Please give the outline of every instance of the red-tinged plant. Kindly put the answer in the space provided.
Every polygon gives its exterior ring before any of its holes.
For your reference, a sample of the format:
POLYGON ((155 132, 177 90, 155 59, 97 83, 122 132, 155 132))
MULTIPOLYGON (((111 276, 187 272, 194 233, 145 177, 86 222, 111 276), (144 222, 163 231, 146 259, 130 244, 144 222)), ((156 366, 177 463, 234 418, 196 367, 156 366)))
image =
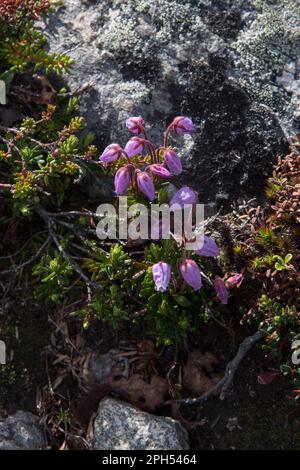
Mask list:
POLYGON ((47 11, 51 5, 51 1, 47 0, 1 0, 0 7, 0 17, 11 23, 13 23, 25 18, 28 19, 37 19, 41 16, 43 12, 47 11))

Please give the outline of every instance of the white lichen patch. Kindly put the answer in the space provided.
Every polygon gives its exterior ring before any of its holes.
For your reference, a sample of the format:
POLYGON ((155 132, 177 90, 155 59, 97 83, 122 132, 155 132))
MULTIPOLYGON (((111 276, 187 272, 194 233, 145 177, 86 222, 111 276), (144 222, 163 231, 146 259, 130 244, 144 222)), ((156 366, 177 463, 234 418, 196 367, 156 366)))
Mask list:
POLYGON ((233 77, 247 92, 252 98, 271 108, 283 113, 288 112, 290 118, 290 98, 289 93, 294 93, 299 79, 300 33, 300 8, 294 1, 284 0, 273 2, 256 0, 253 4, 259 10, 253 22, 241 32, 237 39, 231 46, 235 55, 234 66, 231 72, 233 77), (286 64, 294 63, 293 73, 288 75, 289 87, 285 86, 287 78, 286 64))

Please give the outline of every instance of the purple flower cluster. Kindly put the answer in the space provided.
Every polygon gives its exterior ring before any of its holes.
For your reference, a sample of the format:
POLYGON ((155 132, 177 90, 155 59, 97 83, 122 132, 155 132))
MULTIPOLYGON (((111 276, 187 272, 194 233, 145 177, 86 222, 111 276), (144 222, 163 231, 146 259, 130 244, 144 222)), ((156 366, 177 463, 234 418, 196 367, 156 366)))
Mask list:
MULTIPOLYGON (((137 193, 143 193, 151 202, 156 198, 155 183, 156 177, 163 180, 182 174, 182 164, 180 158, 174 149, 168 146, 168 139, 171 132, 180 135, 196 132, 196 127, 190 118, 183 116, 176 117, 167 128, 164 135, 163 145, 155 150, 146 133, 143 117, 130 117, 126 122, 126 127, 134 136, 128 140, 124 148, 116 143, 111 144, 106 147, 100 157, 100 163, 107 164, 114 163, 125 157, 126 165, 119 167, 115 175, 115 194, 124 195, 131 186, 137 193), (137 160, 132 157, 142 156, 137 160), (148 154, 143 157, 145 150, 148 154)), ((195 259, 183 257, 178 263, 178 270, 183 282, 198 292, 202 287, 202 280, 203 274, 195 259)), ((215 277, 213 284, 217 297, 222 304, 228 304, 229 290, 240 285, 243 280, 243 273, 234 273, 224 279, 218 276, 215 277)), ((170 265, 162 260, 152 266, 152 275, 156 290, 162 293, 167 291, 172 278, 172 269, 170 265)), ((197 201, 197 193, 187 186, 178 190, 171 199, 170 206, 175 210, 181 210, 187 204, 194 206, 197 201)), ((195 254, 204 257, 220 257, 220 250, 216 242, 211 237, 204 235, 204 244, 193 250, 195 254)), ((152 238, 161 239, 171 228, 165 227, 162 221, 158 221, 151 234, 152 238)), ((182 235, 182 242, 186 243, 184 235, 182 235)))
MULTIPOLYGON (((127 160, 127 164, 119 169, 115 176, 115 191, 117 195, 124 195, 130 186, 141 192, 152 201, 156 198, 153 178, 168 179, 175 175, 182 173, 182 165, 181 160, 176 151, 168 146, 168 138, 171 131, 177 134, 184 134, 196 132, 196 128, 191 119, 183 116, 176 117, 168 127, 165 133, 163 146, 157 149, 154 148, 147 136, 145 129, 145 124, 143 119, 140 115, 139 117, 130 117, 126 122, 127 129, 134 135, 126 144, 123 149, 118 143, 111 144, 106 147, 100 157, 100 162, 104 164, 108 164, 116 161, 123 157, 127 160), (137 164, 131 161, 132 158, 142 154, 146 150, 152 162, 143 168, 137 168, 137 164)), ((144 163, 141 158, 140 164, 144 163)))
MULTIPOLYGON (((183 280, 191 287, 196 291, 200 290, 202 286, 202 278, 200 269, 196 262, 192 259, 188 258, 185 258, 179 262, 179 271, 183 280)), ((167 288, 169 284, 170 280, 170 276, 163 278, 161 274, 161 279, 164 279, 164 282, 157 282, 157 272, 161 269, 166 269, 166 266, 168 266, 171 272, 171 267, 162 261, 153 266, 152 270, 153 274, 153 278, 157 291, 164 292, 167 288), (154 269, 156 274, 154 276, 154 269)), ((205 236, 206 244, 215 247, 215 250, 212 249, 201 256, 219 256, 219 249, 216 243, 211 237, 205 236)))
MULTIPOLYGON (((202 277, 200 268, 194 259, 189 258, 185 258, 179 262, 179 272, 184 282, 196 291, 200 290, 202 286, 202 277)), ((216 275, 213 285, 219 300, 222 304, 228 304, 229 290, 240 285, 243 279, 243 274, 239 273, 235 273, 225 280, 216 275)), ((171 266, 161 260, 160 262, 152 266, 153 281, 154 281, 156 290, 160 292, 165 292, 168 288, 171 278, 171 266)), ((195 252, 201 256, 210 257, 218 257, 220 254, 220 249, 214 240, 210 237, 205 235, 203 248, 195 252)))

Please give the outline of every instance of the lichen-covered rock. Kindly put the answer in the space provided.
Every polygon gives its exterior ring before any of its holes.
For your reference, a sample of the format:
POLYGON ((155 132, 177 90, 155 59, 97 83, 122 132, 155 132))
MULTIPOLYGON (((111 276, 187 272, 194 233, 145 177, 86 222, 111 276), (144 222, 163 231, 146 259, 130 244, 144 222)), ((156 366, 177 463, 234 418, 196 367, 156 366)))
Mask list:
POLYGON ((49 22, 46 31, 52 49, 69 53, 76 61, 69 81, 71 86, 78 86, 89 80, 95 81, 94 91, 84 97, 82 107, 89 129, 96 133, 100 148, 114 140, 124 144, 129 137, 123 122, 128 116, 141 114, 151 126, 151 134, 156 144, 160 143, 162 129, 175 115, 188 114, 199 126, 199 133, 193 137, 185 136, 182 154, 185 171, 181 180, 197 189, 203 202, 215 201, 224 205, 238 197, 256 195, 262 190, 264 180, 270 172, 276 153, 286 150, 288 139, 293 135, 299 124, 300 83, 299 78, 300 8, 295 0, 165 0, 101 0, 66 0, 49 22))
POLYGON ((167 417, 158 417, 142 411, 127 403, 111 398, 106 398, 100 402, 97 415, 94 424, 94 436, 90 443, 94 450, 189 450, 189 444, 188 433, 179 422, 167 417))
POLYGON ((38 450, 45 447, 45 441, 43 433, 36 416, 28 412, 18 411, 4 420, 0 420, 0 450, 38 450))

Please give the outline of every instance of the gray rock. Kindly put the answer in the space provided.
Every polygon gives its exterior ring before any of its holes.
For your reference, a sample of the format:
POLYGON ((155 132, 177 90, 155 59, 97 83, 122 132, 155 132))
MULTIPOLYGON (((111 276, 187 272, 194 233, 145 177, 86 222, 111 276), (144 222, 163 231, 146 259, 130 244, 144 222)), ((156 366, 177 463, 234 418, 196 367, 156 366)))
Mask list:
POLYGON ((167 417, 158 417, 142 411, 127 403, 111 398, 105 398, 100 403, 97 415, 94 424, 94 436, 91 443, 93 449, 98 450, 183 450, 189 449, 189 444, 188 433, 179 422, 167 417))
POLYGON ((68 82, 75 87, 91 80, 95 82, 95 89, 83 98, 82 111, 87 121, 87 129, 95 132, 100 148, 116 140, 124 145, 129 136, 124 126, 125 119, 131 115, 142 115, 148 123, 153 142, 159 146, 163 128, 176 115, 188 114, 199 126, 199 134, 172 141, 173 145, 177 145, 182 155, 185 170, 180 182, 189 184, 199 191, 202 201, 225 204, 240 197, 258 195, 263 188, 264 179, 270 172, 276 154, 287 150, 287 142, 299 126, 299 82, 300 8, 294 0, 161 0, 100 0, 66 0, 45 26, 51 49, 67 53, 76 60, 68 82))
POLYGON ((43 433, 36 416, 28 412, 18 411, 4 420, 0 420, 0 450, 38 450, 44 448, 46 444, 43 433))

